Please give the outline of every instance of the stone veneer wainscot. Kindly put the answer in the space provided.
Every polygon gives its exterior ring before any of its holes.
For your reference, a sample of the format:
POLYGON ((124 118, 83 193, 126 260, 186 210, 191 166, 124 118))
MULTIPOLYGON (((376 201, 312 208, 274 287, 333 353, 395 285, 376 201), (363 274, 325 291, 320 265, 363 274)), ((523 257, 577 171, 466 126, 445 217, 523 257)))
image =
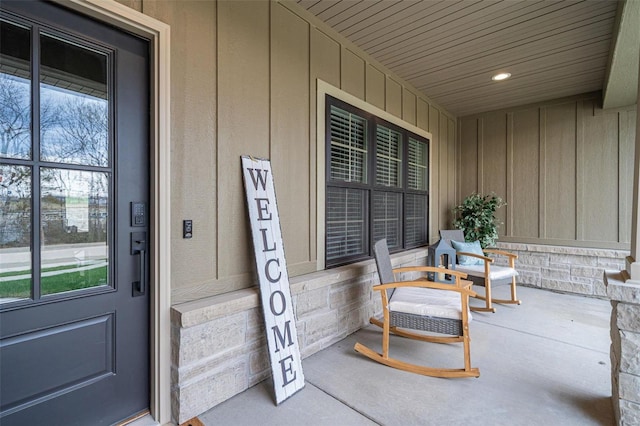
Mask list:
MULTIPOLYGON (((179 424, 200 414, 269 377, 270 369, 257 287, 254 287, 174 306, 171 313, 172 331, 172 409, 174 420, 179 424)), ((380 296, 371 289, 378 281, 374 260, 370 260, 350 265, 290 278, 291 291, 296 315, 301 356, 305 358, 333 344, 367 325, 369 317, 381 312, 380 296)), ((520 273, 517 284, 591 296, 607 297, 602 277, 605 269, 622 269, 627 251, 506 243, 499 243, 498 247, 518 253, 519 257, 515 264, 520 273)), ((406 251, 392 256, 393 266, 426 264, 427 248, 406 251)))
POLYGON ((630 280, 628 276, 622 277, 623 272, 615 272, 607 271, 603 276, 612 305, 611 330, 611 337, 612 343, 610 352, 612 371, 612 399, 615 416, 618 425, 640 425, 640 332, 640 281, 630 280))

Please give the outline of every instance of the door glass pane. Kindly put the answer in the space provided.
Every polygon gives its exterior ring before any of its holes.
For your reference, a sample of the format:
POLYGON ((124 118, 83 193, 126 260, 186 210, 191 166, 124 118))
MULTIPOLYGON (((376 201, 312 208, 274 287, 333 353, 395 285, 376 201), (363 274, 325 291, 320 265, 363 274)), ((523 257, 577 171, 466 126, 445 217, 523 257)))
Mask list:
POLYGON ((40 118, 41 122, 41 159, 47 161, 97 166, 108 166, 108 137, 109 123, 107 91, 107 59, 106 55, 44 34, 41 38, 41 67, 40 82, 41 104, 40 118))
POLYGON ((41 221, 42 230, 41 291, 44 295, 104 285, 108 285, 109 245, 108 232, 109 190, 108 186, 109 178, 108 173, 48 168, 41 168, 41 221))
POLYGON ((31 73, 30 52, 30 30, 4 21, 0 21, 0 153, 0 157, 27 159, 31 157, 31 139, 30 135, 31 119, 30 99, 31 95, 30 84, 31 73))
POLYGON ((23 166, 0 165, 0 303, 4 303, 32 297, 32 272, 30 242, 31 238, 31 168, 23 166))

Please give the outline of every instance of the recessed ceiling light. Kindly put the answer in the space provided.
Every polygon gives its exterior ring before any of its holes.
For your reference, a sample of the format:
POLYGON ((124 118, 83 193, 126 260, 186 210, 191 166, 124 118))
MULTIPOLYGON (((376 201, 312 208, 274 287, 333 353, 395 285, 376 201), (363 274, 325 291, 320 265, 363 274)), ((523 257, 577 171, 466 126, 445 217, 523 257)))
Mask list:
POLYGON ((504 73, 499 73, 493 76, 492 75, 492 80, 497 81, 501 81, 507 79, 511 76, 511 74, 506 72, 502 72, 504 73))

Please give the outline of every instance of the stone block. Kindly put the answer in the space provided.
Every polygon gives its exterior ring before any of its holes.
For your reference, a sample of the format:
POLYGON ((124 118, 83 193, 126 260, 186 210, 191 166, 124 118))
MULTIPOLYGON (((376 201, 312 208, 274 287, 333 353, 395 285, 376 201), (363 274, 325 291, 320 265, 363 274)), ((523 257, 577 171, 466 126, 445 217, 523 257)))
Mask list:
POLYGON ((613 270, 620 270, 624 269, 625 265, 624 259, 620 259, 606 258, 599 257, 597 265, 598 266, 604 269, 613 270))
POLYGON ((623 372, 640 376, 640 334, 634 332, 622 331, 620 333, 620 371, 623 372))
POLYGON ((257 288, 253 287, 202 299, 177 305, 172 308, 171 316, 172 322, 184 328, 190 327, 217 319, 244 312, 248 309, 253 308, 259 305, 259 293, 257 288))
POLYGON ((348 312, 345 326, 346 334, 350 334, 354 332, 367 325, 368 321, 370 317, 369 312, 370 311, 369 307, 365 305, 358 308, 349 312, 348 312))
POLYGON ((603 280, 601 279, 599 280, 595 280, 593 286, 594 295, 601 298, 605 298, 608 299, 607 289, 605 284, 603 280))
POLYGON ((598 257, 594 256, 590 256, 574 254, 556 253, 550 256, 550 265, 557 264, 573 264, 591 266, 597 266, 598 257))
POLYGON ((239 313, 225 318, 221 318, 188 328, 184 328, 180 330, 179 356, 176 365, 181 366, 226 350, 241 345, 245 342, 246 324, 246 317, 245 313, 239 313))
POLYGON ((329 309, 328 294, 329 296, 329 287, 326 287, 308 291, 297 295, 294 303, 296 307, 296 314, 299 319, 312 312, 329 309))
POLYGON ((328 336, 331 336, 339 334, 343 325, 339 323, 339 319, 336 315, 336 312, 327 312, 304 319, 305 329, 304 342, 304 346, 308 346, 328 336))
POLYGON ((266 345, 257 350, 249 355, 249 372, 251 375, 255 375, 263 371, 270 369, 270 363, 268 350, 266 345))
POLYGON ((263 338, 265 333, 264 315, 261 307, 249 310, 246 314, 246 321, 247 319, 246 328, 245 341, 249 342, 254 340, 263 338))
POLYGON ((571 265, 570 270, 572 276, 589 278, 593 278, 597 279, 602 280, 603 275, 604 271, 604 268, 597 266, 596 267, 579 265, 571 265))
POLYGON ((248 387, 252 387, 261 382, 271 377, 272 373, 270 367, 269 369, 262 371, 255 375, 249 377, 248 387))
POLYGON ((558 280, 563 281, 567 281, 571 280, 571 270, 570 265, 559 265, 555 267, 545 267, 541 268, 541 276, 545 279, 558 280))
MULTIPOLYGON (((632 280, 628 280, 625 282, 617 280, 616 278, 621 278, 621 274, 607 275, 607 293, 610 299, 633 304, 640 304, 640 285, 636 284, 632 280)), ((639 281, 635 281, 637 284, 639 281)))
POLYGON ((619 418, 618 424, 621 426, 627 426, 640 425, 640 404, 629 401, 621 400, 619 406, 619 418))
POLYGON ((329 296, 331 309, 336 309, 342 306, 349 305, 356 303, 363 304, 370 300, 373 283, 364 281, 366 282, 352 283, 344 284, 332 289, 329 296))
POLYGON ((528 248, 527 244, 520 243, 502 242, 497 242, 496 245, 499 249, 502 249, 508 251, 526 251, 529 249, 528 248))
POLYGON ((630 374, 622 372, 619 375, 619 385, 620 399, 640 404, 640 376, 630 374))
POLYGON ((178 423, 182 423, 204 412, 210 408, 226 400, 248 388, 247 366, 243 359, 233 364, 208 376, 203 377, 199 380, 188 383, 178 385, 174 392, 176 399, 174 406, 174 417, 178 419, 178 423))
POLYGON ((250 343, 221 353, 217 353, 205 358, 200 359, 192 363, 178 367, 176 365, 176 378, 175 383, 182 384, 193 381, 206 376, 211 375, 228 365, 241 360, 248 360, 248 354, 258 350, 262 347, 267 347, 266 339, 259 341, 255 341, 250 343))
POLYGON ((640 305, 634 305, 626 303, 619 303, 617 306, 617 317, 616 322, 617 326, 620 330, 635 331, 640 330, 640 305))
POLYGON ((549 266, 549 255, 545 253, 521 253, 516 261, 516 266, 519 267, 523 265, 540 266, 549 266))
POLYGON ((593 290, 591 285, 581 283, 577 283, 569 281, 555 280, 547 279, 543 278, 541 284, 542 288, 567 292, 583 294, 587 295, 591 295, 593 290))
POLYGON ((517 284, 524 284, 533 286, 540 287, 542 278, 540 272, 534 271, 525 270, 518 268, 519 275, 516 279, 517 284))

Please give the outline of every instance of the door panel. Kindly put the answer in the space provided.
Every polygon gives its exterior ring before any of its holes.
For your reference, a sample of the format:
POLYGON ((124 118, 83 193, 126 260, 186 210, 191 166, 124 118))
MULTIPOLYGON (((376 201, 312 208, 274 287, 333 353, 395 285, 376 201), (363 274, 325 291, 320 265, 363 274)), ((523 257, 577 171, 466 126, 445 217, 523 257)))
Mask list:
POLYGON ((149 408, 149 282, 137 283, 148 276, 148 252, 131 251, 132 233, 148 244, 149 146, 149 43, 54 4, 39 2, 3 1, 0 52, 0 257, 0 420, 2 426, 32 424, 63 425, 109 425, 149 408), (142 207, 144 220, 133 223, 131 201, 142 207))

